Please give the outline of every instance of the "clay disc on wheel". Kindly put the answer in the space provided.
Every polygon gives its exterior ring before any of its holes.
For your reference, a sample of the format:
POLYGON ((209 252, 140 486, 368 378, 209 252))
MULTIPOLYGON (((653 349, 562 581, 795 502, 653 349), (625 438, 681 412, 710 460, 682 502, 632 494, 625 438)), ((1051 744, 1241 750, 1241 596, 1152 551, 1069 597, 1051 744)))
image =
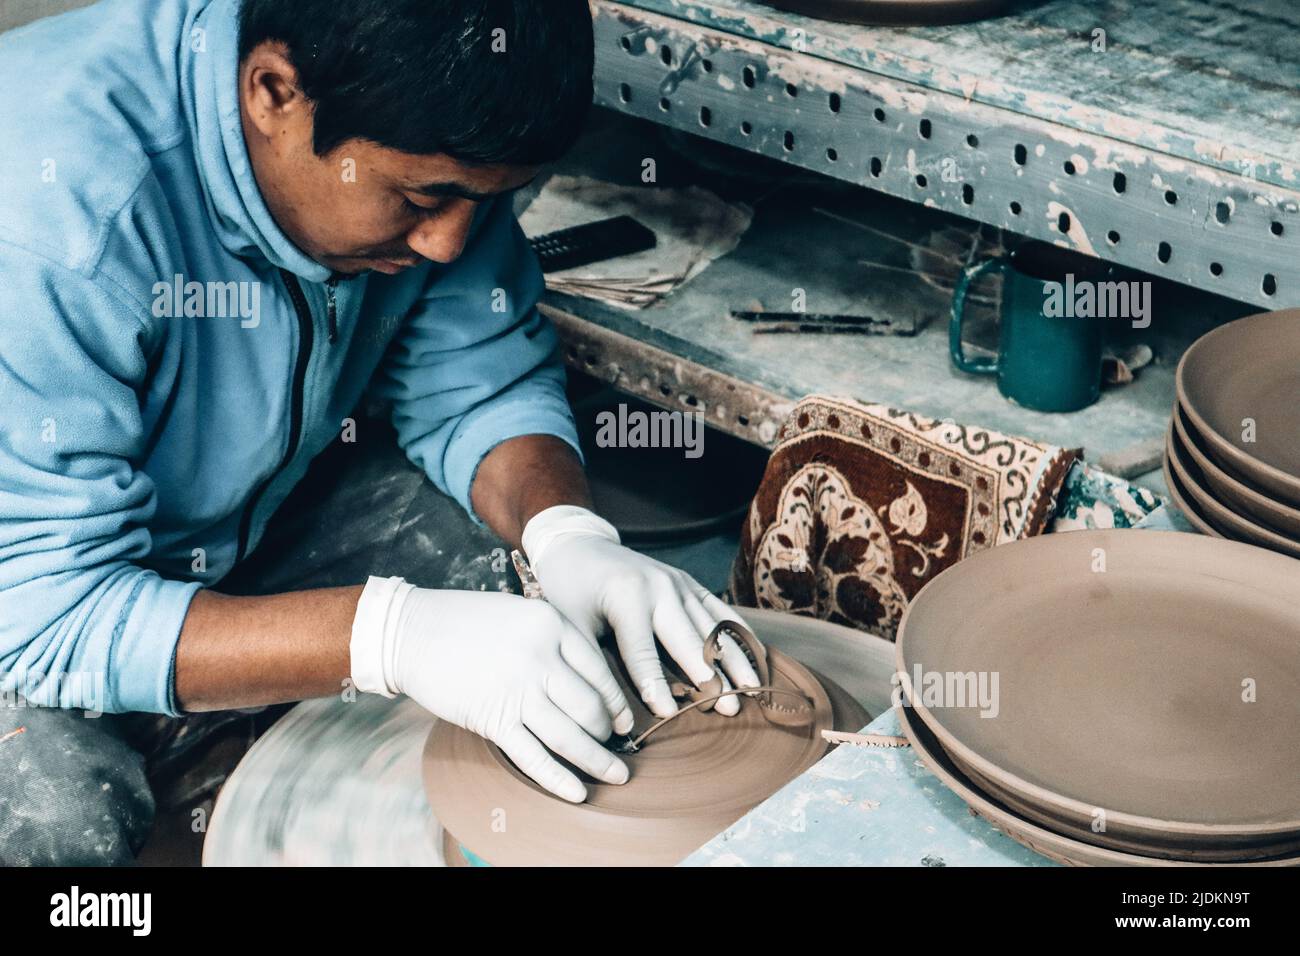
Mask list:
MULTIPOLYGON (((813 701, 813 721, 792 730, 767 721, 756 701, 747 698, 734 718, 692 709, 654 733, 637 753, 622 756, 632 773, 629 783, 617 787, 582 776, 590 795, 584 804, 571 804, 550 795, 518 771, 493 743, 441 720, 429 735, 424 754, 425 790, 435 815, 460 845, 491 865, 671 865, 678 862, 822 757, 827 748, 820 731, 833 728, 856 730, 865 722, 864 712, 848 695, 791 658, 769 648, 773 684, 799 690, 813 701)), ((634 736, 656 721, 629 691, 636 721, 634 736)), ((773 695, 782 706, 799 707, 796 697, 773 695)))

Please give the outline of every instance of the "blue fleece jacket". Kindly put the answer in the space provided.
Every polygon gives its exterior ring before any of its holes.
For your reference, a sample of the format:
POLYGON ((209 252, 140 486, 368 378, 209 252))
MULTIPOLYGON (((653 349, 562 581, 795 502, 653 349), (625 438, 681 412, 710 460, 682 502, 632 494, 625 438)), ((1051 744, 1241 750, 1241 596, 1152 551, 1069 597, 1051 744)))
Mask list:
POLYGON ((28 26, 0 38, 0 690, 56 697, 63 706, 86 706, 68 696, 68 673, 103 679, 102 711, 178 712, 172 684, 175 646, 191 599, 256 546, 268 520, 317 455, 336 436, 368 385, 391 402, 400 444, 436 485, 466 507, 477 464, 497 443, 522 434, 554 434, 577 446, 554 331, 535 309, 542 277, 505 197, 481 206, 461 258, 451 265, 428 264, 392 277, 370 274, 335 282, 280 231, 258 192, 241 130, 237 92, 237 0, 109 0, 28 26))

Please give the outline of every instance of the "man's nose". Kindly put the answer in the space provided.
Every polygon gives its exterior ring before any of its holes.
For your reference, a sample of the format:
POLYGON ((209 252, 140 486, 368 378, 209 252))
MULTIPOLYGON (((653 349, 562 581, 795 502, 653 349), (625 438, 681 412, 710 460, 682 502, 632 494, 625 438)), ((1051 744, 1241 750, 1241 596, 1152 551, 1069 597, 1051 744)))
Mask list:
POLYGON ((419 255, 434 262, 449 263, 458 258, 463 250, 471 223, 478 204, 469 200, 457 199, 436 218, 423 221, 408 233, 406 240, 410 248, 419 255))

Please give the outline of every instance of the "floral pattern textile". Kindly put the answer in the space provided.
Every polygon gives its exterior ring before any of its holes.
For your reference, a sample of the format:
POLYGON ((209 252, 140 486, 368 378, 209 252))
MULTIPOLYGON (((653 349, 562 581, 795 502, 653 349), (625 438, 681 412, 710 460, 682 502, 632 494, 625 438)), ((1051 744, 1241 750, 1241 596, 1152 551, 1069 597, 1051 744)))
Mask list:
POLYGON ((830 620, 892 639, 907 604, 931 578, 967 555, 1009 541, 1042 533, 1051 517, 1056 497, 1078 453, 982 429, 849 400, 812 396, 798 403, 783 427, 742 531, 740 553, 733 568, 731 594, 736 604, 782 610, 830 620))

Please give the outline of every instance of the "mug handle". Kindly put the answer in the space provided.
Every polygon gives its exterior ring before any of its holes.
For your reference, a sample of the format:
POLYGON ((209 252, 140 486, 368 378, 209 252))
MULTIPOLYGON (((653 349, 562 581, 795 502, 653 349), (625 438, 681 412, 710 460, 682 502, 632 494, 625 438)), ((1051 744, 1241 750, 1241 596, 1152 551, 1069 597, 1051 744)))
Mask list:
POLYGON ((994 269, 1001 271, 1007 267, 1008 260, 1002 257, 989 259, 963 270, 956 284, 952 306, 949 333, 949 344, 951 360, 959 370, 972 374, 995 374, 998 369, 998 361, 997 357, 989 358, 967 359, 963 352, 962 341, 962 330, 966 298, 970 284, 987 272, 994 269))

